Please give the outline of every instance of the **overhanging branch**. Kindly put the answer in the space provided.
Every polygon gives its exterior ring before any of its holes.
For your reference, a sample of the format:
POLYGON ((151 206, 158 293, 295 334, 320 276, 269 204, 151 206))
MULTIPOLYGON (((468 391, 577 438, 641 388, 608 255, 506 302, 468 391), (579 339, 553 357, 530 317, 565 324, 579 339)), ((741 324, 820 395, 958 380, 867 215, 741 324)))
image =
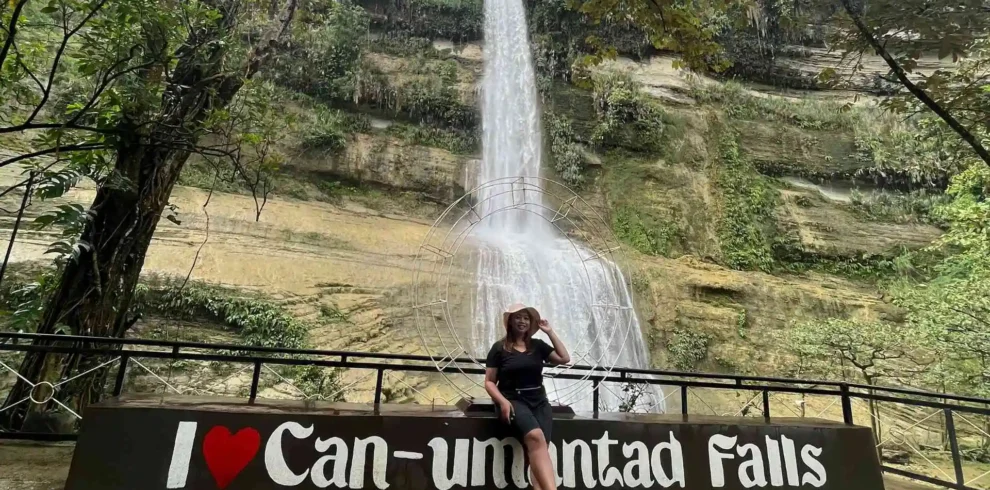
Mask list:
POLYGON ((954 117, 924 91, 911 81, 903 67, 893 57, 879 41, 860 16, 854 10, 849 0, 841 0, 842 5, 863 38, 886 63, 902 85, 920 101, 937 115, 966 142, 967 142, 986 164, 990 166, 990 153, 974 135, 954 117))

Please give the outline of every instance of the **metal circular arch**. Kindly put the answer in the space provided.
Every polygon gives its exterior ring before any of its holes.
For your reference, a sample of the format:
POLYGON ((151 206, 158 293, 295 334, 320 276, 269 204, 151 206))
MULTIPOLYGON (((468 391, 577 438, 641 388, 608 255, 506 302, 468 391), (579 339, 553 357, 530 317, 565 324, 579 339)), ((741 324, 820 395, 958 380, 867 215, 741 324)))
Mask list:
MULTIPOLYGON (((413 305, 416 328, 424 349, 448 384, 463 396, 473 396, 452 380, 445 368, 452 366, 476 387, 482 386, 463 370, 461 363, 453 360, 464 354, 473 358, 454 331, 448 303, 451 271, 458 252, 476 226, 497 213, 512 211, 520 211, 539 216, 552 225, 563 238, 567 239, 578 257, 582 260, 584 286, 592 293, 588 296, 594 299, 595 293, 591 285, 588 262, 594 260, 607 275, 606 263, 617 264, 613 254, 619 248, 617 240, 604 218, 586 200, 562 183, 542 177, 508 177, 485 182, 467 192, 448 206, 435 221, 421 243, 416 255, 413 279, 413 305), (516 204, 516 192, 534 192, 550 198, 560 204, 556 209, 540 203, 523 201, 516 204), (603 245, 595 251, 595 244, 578 246, 573 237, 562 229, 558 222, 565 222, 586 236, 584 242, 596 241, 603 245), (512 204, 480 214, 478 209, 493 199, 512 193, 512 204), (446 355, 435 356, 425 332, 433 329, 446 355), (435 313, 438 307, 443 326, 457 344, 449 348, 441 332, 441 326, 435 313), (424 294, 424 284, 439 289, 440 294, 432 295, 424 294), (508 185, 508 190, 496 193, 491 190, 508 185), (480 201, 474 200, 485 191, 489 194, 480 201), (552 192, 553 187, 564 189, 563 193, 552 192), (581 249, 593 254, 587 257, 582 256, 581 249), (424 274, 436 281, 424 281, 424 274), (461 213, 457 214, 457 207, 466 207, 461 213), (466 227, 462 223, 465 219, 470 223, 466 227)), ((612 328, 598 328, 590 346, 600 345, 603 330, 610 332, 606 346, 618 340, 620 348, 611 361, 602 366, 602 358, 607 357, 608 349, 603 350, 598 359, 591 359, 587 364, 604 367, 604 375, 609 375, 625 348, 633 323, 634 315, 625 315, 625 325, 604 325, 612 328), (620 330, 623 335, 615 339, 620 330)), ((591 305, 591 316, 598 323, 596 308, 632 309, 632 296, 628 298, 629 306, 619 305, 620 299, 613 294, 612 303, 604 302, 591 305)), ((573 383, 570 392, 556 398, 561 402, 580 396, 580 383, 573 383)), ((551 378, 568 371, 570 367, 551 369, 547 376, 551 378)), ((592 370, 586 370, 580 381, 591 376, 592 370)), ((583 357, 589 359, 590 349, 583 357)), ((475 359, 474 365, 481 366, 475 359)))

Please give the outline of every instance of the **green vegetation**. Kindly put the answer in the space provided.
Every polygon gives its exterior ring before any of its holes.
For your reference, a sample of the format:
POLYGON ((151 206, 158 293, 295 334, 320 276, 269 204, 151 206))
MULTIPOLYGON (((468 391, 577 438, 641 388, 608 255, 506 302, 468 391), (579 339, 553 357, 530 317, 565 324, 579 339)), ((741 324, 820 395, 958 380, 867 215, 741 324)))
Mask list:
POLYGON ((901 275, 893 280, 887 288, 895 303, 907 312, 904 323, 868 322, 833 319, 803 322, 794 331, 788 348, 795 357, 808 360, 805 368, 814 375, 842 378, 851 373, 869 384, 890 383, 908 383, 939 391, 968 394, 985 397, 990 396, 990 353, 987 348, 990 343, 990 235, 987 217, 990 213, 986 198, 990 193, 990 170, 981 165, 976 165, 954 177, 947 193, 952 200, 935 206, 934 214, 948 225, 948 232, 925 253, 905 256, 897 265, 901 275))
POLYGON ((741 269, 756 269, 770 272, 774 267, 774 245, 778 233, 775 214, 779 199, 779 192, 772 186, 767 178, 759 174, 753 166, 741 158, 734 134, 724 132, 718 145, 720 158, 718 165, 712 167, 713 181, 717 187, 720 199, 718 226, 718 234, 724 262, 731 267, 741 269))
POLYGON ((837 102, 808 99, 793 101, 777 96, 758 95, 737 82, 731 81, 724 83, 703 83, 696 81, 690 85, 691 94, 699 103, 718 104, 731 118, 747 121, 761 120, 793 125, 810 130, 852 130, 867 114, 868 110, 837 102))
POLYGON ((851 202, 853 209, 866 219, 876 221, 899 223, 920 223, 939 224, 938 220, 933 216, 935 209, 949 200, 945 194, 920 189, 906 193, 882 192, 867 196, 854 191, 852 195, 851 202))
POLYGON ((204 319, 230 327, 240 335, 245 345, 281 348, 303 348, 306 344, 306 338, 309 327, 298 320, 283 308, 260 297, 245 296, 229 288, 192 282, 185 284, 175 281, 167 281, 160 283, 151 282, 139 286, 137 298, 139 306, 160 315, 187 320, 204 319))
MULTIPOLYGON (((171 319, 207 321, 228 327, 239 335, 243 345, 285 348, 301 348, 306 346, 309 326, 301 322, 285 309, 257 294, 192 281, 184 284, 182 280, 151 278, 138 285, 132 311, 171 319)), ((9 319, 3 323, 4 328, 31 331, 37 324, 44 302, 51 295, 55 268, 16 268, 6 277, 0 295, 0 313, 9 319)), ((337 310, 333 321, 346 321, 347 316, 337 310)))
POLYGON ((669 255, 678 244, 681 238, 679 229, 671 223, 658 220, 656 216, 646 214, 631 206, 621 206, 614 211, 612 219, 612 226, 617 238, 629 244, 639 252, 650 255, 663 256, 669 255))
POLYGON ((544 130, 547 134, 547 141, 549 145, 549 151, 555 171, 564 183, 572 187, 579 187, 584 180, 587 163, 582 146, 577 141, 577 137, 572 126, 571 120, 566 116, 559 116, 549 111, 545 111, 543 117, 544 130))
POLYGON ((358 0, 358 2, 382 14, 376 17, 376 28, 385 32, 397 33, 413 37, 433 39, 437 38, 448 39, 459 42, 481 40, 483 32, 483 2, 479 0, 409 0, 401 2, 375 2, 371 0, 358 0))
POLYGON ((690 371, 696 369, 699 363, 705 360, 708 356, 709 345, 713 339, 710 334, 681 330, 676 330, 669 340, 667 345, 669 362, 677 369, 683 371, 690 371))
POLYGON ((397 137, 414 144, 440 148, 456 154, 474 155, 480 151, 480 135, 477 130, 469 129, 445 128, 395 122, 385 132, 390 135, 397 137))
POLYGON ((302 21, 295 24, 293 34, 294 41, 283 48, 274 65, 265 75, 280 85, 324 101, 346 100, 352 97, 359 83, 359 70, 362 54, 362 40, 368 31, 369 17, 366 11, 347 2, 313 2, 315 9, 302 21))
POLYGON ((862 167, 857 172, 858 177, 870 179, 895 188, 942 190, 947 186, 949 178, 975 163, 974 158, 968 148, 962 145, 957 136, 936 119, 928 117, 904 120, 889 115, 855 126, 855 140, 856 156, 862 167))
POLYGON ((591 141, 598 145, 606 147, 625 147, 633 150, 650 151, 660 151, 664 131, 663 112, 658 103, 645 96, 638 85, 627 75, 616 73, 606 73, 592 76, 592 87, 597 123, 591 135, 591 141))
POLYGON ((339 152, 345 148, 349 140, 349 135, 356 132, 366 132, 370 130, 370 121, 366 116, 348 113, 338 110, 318 105, 314 107, 315 113, 314 120, 306 127, 301 144, 303 149, 311 151, 315 150, 333 153, 339 152))
POLYGON ((477 109, 473 105, 463 102, 458 82, 457 63, 452 60, 418 58, 403 64, 401 71, 387 74, 380 68, 366 59, 361 69, 361 82, 355 96, 357 101, 396 116, 401 115, 411 120, 422 124, 465 129, 475 128, 478 123, 477 109))

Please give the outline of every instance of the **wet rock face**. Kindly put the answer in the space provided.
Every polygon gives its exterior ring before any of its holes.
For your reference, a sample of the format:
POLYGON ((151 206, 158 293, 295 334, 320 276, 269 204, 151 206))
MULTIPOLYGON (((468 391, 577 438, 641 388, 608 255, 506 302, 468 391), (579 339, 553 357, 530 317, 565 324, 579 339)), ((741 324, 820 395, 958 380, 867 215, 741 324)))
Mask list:
POLYGON ((451 201, 473 186, 473 173, 478 161, 470 156, 457 155, 445 150, 414 144, 384 135, 357 134, 341 155, 319 162, 305 163, 305 169, 326 172, 345 179, 404 190, 420 191, 434 197, 451 201))

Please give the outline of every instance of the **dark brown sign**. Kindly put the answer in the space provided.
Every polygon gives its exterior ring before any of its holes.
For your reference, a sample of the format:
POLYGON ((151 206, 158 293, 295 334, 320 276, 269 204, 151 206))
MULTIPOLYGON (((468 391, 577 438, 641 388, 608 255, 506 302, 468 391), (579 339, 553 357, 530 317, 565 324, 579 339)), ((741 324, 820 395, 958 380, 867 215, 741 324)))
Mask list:
MULTIPOLYGON (((250 405, 178 398, 162 403, 137 400, 111 402, 87 408, 66 490, 243 489, 323 488, 421 490, 528 488, 528 473, 522 446, 491 417, 467 417, 453 408, 433 409, 411 405, 384 406, 376 413, 371 407, 339 404, 305 408, 301 405, 250 405)), ((613 414, 596 419, 577 417, 555 420, 551 450, 559 486, 566 489, 621 488, 682 488, 695 489, 802 488, 883 490, 883 483, 870 429, 810 419, 705 418, 652 415, 613 414)))

